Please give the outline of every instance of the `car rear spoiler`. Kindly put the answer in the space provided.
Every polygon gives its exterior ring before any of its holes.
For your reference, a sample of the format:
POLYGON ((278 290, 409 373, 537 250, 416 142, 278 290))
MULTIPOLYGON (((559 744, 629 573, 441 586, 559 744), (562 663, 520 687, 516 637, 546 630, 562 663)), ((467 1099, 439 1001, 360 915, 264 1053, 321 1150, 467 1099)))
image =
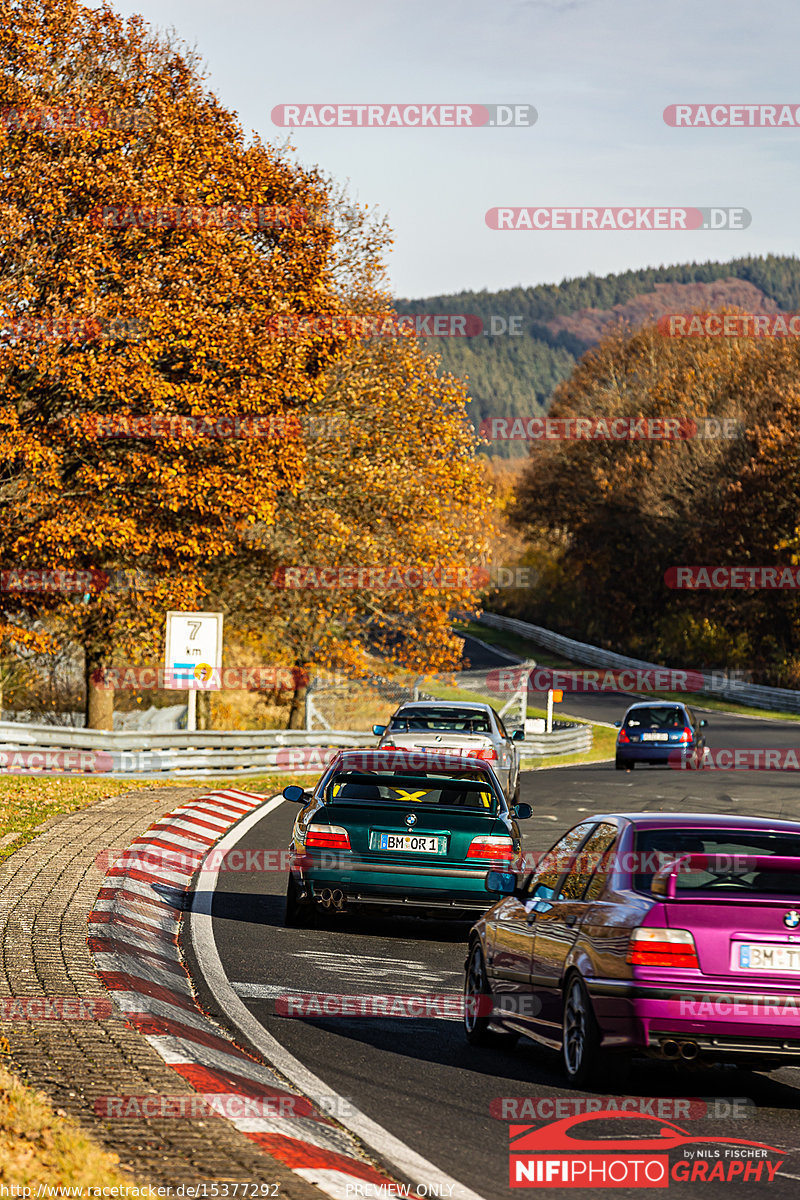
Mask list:
POLYGON ((687 853, 679 856, 663 865, 654 875, 651 886, 652 893, 670 900, 676 899, 676 882, 678 873, 708 868, 711 863, 712 870, 729 875, 742 875, 752 871, 774 871, 800 874, 800 856, 785 856, 726 854, 687 853))

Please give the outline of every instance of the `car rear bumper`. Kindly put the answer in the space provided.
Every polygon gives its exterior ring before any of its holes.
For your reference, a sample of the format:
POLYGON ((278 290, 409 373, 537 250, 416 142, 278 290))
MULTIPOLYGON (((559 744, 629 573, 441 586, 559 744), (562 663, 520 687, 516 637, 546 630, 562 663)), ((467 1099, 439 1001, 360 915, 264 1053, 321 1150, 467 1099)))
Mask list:
POLYGON ((733 989, 710 988, 703 990, 676 987, 674 981, 586 981, 606 1046, 661 1051, 665 1041, 690 1042, 706 1055, 757 1054, 781 1057, 800 1057, 800 993, 789 988, 768 990, 737 986, 733 989))
POLYGON ((623 744, 616 745, 616 757, 621 761, 649 763, 658 763, 679 762, 683 759, 691 758, 697 754, 699 747, 697 743, 637 744, 623 744))
POLYGON ((383 906, 413 909, 461 910, 474 914, 484 913, 497 899, 485 890, 486 873, 494 866, 489 861, 476 867, 467 867, 454 864, 433 868, 428 864, 397 864, 379 863, 355 858, 333 869, 324 865, 309 865, 309 855, 295 871, 298 883, 309 898, 317 902, 327 893, 334 891, 341 893, 340 907, 383 906))

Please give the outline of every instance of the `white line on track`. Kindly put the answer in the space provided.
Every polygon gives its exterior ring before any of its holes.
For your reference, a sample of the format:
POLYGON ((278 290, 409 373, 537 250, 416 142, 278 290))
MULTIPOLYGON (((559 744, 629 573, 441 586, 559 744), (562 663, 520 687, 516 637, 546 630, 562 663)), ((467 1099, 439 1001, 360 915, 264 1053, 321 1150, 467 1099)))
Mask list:
MULTIPOLYGON (((236 994, 224 971, 215 940, 211 912, 219 871, 203 869, 198 875, 188 915, 193 948, 202 974, 221 1009, 267 1061, 306 1096, 332 1094, 330 1086, 321 1080, 262 1026, 236 994)), ((342 1110, 348 1113, 346 1119, 339 1117, 339 1122, 415 1186, 435 1184, 447 1189, 439 1194, 452 1196, 454 1200, 484 1200, 480 1196, 448 1175, 363 1113, 351 1107, 346 1109, 343 1101, 342 1110)), ((255 825, 284 802, 283 797, 276 797, 253 811, 216 843, 216 850, 226 850, 236 845, 255 825)))

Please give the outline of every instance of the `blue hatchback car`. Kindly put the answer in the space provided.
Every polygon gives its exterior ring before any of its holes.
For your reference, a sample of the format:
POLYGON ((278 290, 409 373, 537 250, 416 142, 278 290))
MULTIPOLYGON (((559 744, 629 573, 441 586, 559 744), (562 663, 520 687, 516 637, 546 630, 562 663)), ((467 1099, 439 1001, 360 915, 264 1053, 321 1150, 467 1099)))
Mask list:
POLYGON ((615 764, 617 770, 632 769, 636 763, 677 764, 698 768, 702 766, 705 752, 705 737, 703 731, 708 722, 698 718, 691 708, 681 703, 662 701, 647 701, 634 704, 628 710, 622 722, 614 722, 618 730, 615 764))

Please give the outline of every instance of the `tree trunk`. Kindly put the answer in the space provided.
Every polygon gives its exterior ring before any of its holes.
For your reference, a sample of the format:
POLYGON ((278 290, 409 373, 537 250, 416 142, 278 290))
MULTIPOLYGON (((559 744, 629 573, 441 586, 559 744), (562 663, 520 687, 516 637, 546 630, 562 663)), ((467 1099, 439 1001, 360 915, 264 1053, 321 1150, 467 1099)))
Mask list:
POLYGON ((296 684, 292 697, 289 716, 287 724, 287 729, 303 729, 305 726, 305 703, 308 687, 307 682, 308 681, 296 684))
POLYGON ((114 695, 114 688, 101 686, 103 666, 102 657, 100 653, 85 648, 86 717, 86 729, 113 731, 114 695))
POLYGON ((198 690, 197 697, 197 727, 198 731, 211 729, 211 691, 198 690))

